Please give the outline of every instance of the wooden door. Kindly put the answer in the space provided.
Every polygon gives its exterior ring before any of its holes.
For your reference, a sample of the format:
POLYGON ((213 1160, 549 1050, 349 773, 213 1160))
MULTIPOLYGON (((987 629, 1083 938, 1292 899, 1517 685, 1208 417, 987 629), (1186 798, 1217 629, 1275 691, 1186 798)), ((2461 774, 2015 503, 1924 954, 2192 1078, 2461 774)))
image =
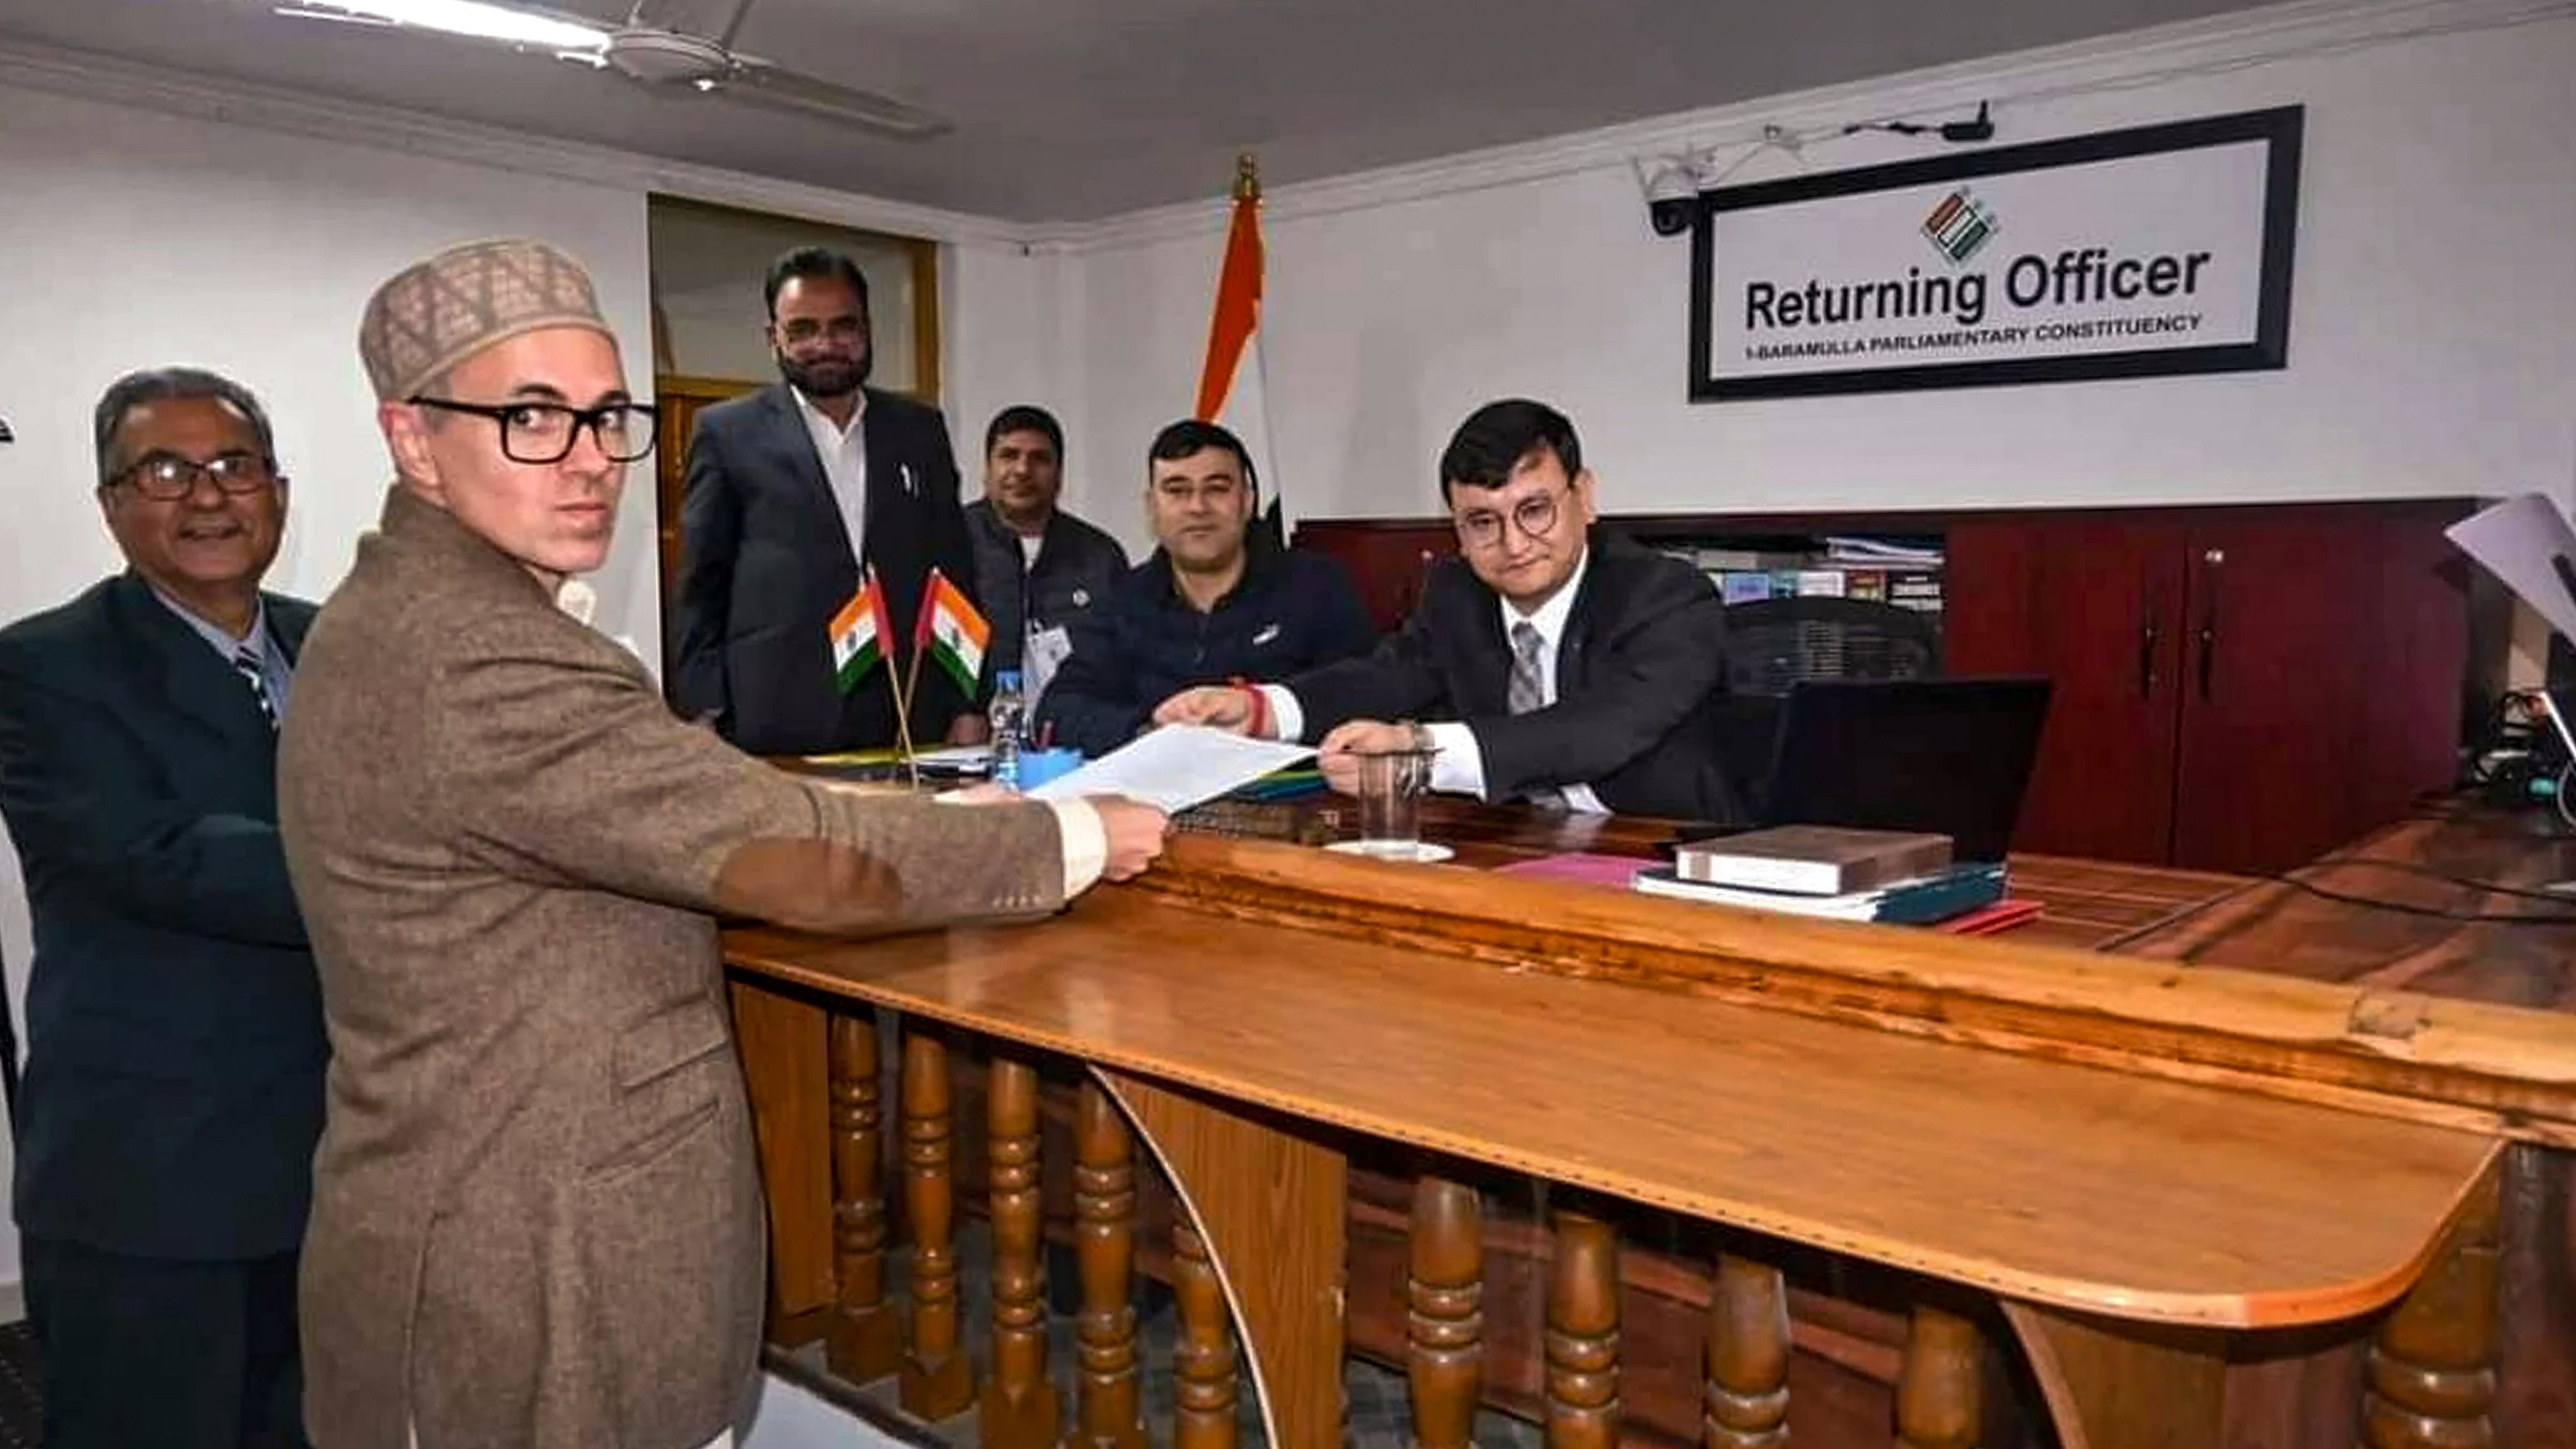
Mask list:
POLYGON ((2125 513, 1991 515, 1954 522, 1947 536, 1943 662, 1950 674, 2038 674, 2053 680, 2051 709, 2013 842, 2016 850, 2149 862, 2168 860, 2172 841, 2177 716, 2181 687, 2184 530, 2171 514, 2125 513))
POLYGON ((759 383, 661 373, 655 380, 657 423, 654 462, 656 485, 657 550, 663 625, 662 654, 663 678, 671 678, 677 614, 676 602, 682 539, 681 508, 688 448, 698 413, 705 408, 756 389, 759 383))
POLYGON ((2400 506, 2346 505, 2207 511, 2194 522, 2186 549, 2189 620, 2177 772, 2174 863, 2202 868, 2271 873, 2311 860, 2401 815, 2412 798, 2450 783, 2467 649, 2466 579, 2438 532, 2450 513, 2400 506))

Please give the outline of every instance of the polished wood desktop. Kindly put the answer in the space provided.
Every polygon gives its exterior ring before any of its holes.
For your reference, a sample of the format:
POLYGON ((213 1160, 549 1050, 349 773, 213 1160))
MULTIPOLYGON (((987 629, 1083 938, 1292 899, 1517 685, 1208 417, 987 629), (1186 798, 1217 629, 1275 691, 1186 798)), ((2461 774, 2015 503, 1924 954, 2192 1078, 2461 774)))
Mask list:
MULTIPOLYGON (((2503 1295, 2536 1328, 2500 1346, 2497 1262, 2565 1262, 2564 1159, 2531 1145, 2576 1139, 2576 1030, 2511 1004, 2503 970, 2427 964, 2406 979, 2462 986, 2439 1005, 2371 978, 2348 943, 2334 971, 2243 971, 2326 934, 2354 941, 2390 930, 2384 915, 2226 876, 2038 858, 2017 861, 2015 891, 2046 902, 2045 922, 1999 942, 1769 917, 1453 867, 1398 867, 1254 840, 1180 838, 1168 867, 1046 923, 847 944, 748 929, 727 938, 770 1183, 781 1320, 822 1309, 852 1365, 887 1367, 884 1228, 873 1032, 826 1015, 878 1006, 993 1043, 992 1130, 1014 1124, 1029 1052, 1085 1062, 1155 1149, 1190 1210, 1168 1261, 1188 1307, 1204 1272, 1225 1284, 1278 1443, 1338 1443, 1338 1357, 1375 1322, 1398 1321, 1425 1443, 1447 1441, 1462 1390, 1543 1413, 1558 1444, 1616 1438, 1620 1304, 1643 1305, 1633 1267, 1669 1245, 1616 1252, 1614 1229, 1647 1205, 1717 1233, 1718 1262, 1626 1327, 1634 1431, 1672 1425, 1674 1378, 1714 1396, 1709 1443, 1748 1443, 1820 1403, 1813 1359, 1882 1372, 1898 1444, 1969 1444, 1998 1405, 1977 1327, 2014 1341, 2067 1445, 2306 1444, 2410 1444, 2563 1442, 2576 1349, 2546 1328, 2568 1303, 2563 1272, 2503 1295), (1482 1326, 1496 1245, 1478 1246, 1477 1185, 1499 1173, 1554 1183, 1554 1205, 1536 1217, 1544 1324, 1482 1326), (1365 1248, 1388 1157, 1420 1165, 1404 1236, 1408 1310, 1391 1321, 1367 1307, 1385 1288, 1365 1248), (1878 1328, 1778 1267, 1818 1256, 1911 1296, 1878 1328), (1643 1373, 1640 1354, 1669 1349, 1670 1302, 1696 1297, 1707 1357, 1643 1373)), ((1646 854, 1669 826, 1442 806, 1426 828, 1470 866, 1568 849, 1646 854)), ((943 1238, 954 1199, 945 1039, 916 1031, 904 1046, 905 1191, 914 1227, 943 1238)), ((915 1327, 905 1377, 931 1411, 956 1352, 953 1302, 915 1327)), ((994 1223, 1023 1237, 1016 1129, 992 1139, 994 1223)), ((1085 1198, 1085 1289, 1114 1235, 1099 1191, 1085 1198)), ((2446 831, 2484 842, 2490 824, 2469 816, 2425 823, 2410 848, 2439 858, 2446 831)), ((1114 1372, 1083 1391, 1094 1420, 1118 1420, 1114 1372)), ((1029 1403, 1026 1355, 987 1390, 1029 1403)), ((2558 937, 2562 957, 2576 927, 2472 927, 2558 937)))

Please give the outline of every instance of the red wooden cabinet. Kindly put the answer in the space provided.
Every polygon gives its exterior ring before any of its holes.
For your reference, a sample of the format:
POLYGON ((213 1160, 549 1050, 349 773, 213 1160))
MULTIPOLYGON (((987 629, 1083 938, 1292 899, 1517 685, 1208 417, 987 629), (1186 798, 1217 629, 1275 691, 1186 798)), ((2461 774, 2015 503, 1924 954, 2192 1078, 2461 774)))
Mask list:
POLYGON ((1381 632, 1392 632, 1413 611, 1432 563, 1459 550, 1454 528, 1447 522, 1430 523, 1419 520, 1303 520, 1295 530, 1295 546, 1338 558, 1350 571, 1375 624, 1381 632))
POLYGON ((2175 814, 2176 723, 2182 691, 2185 530, 2169 520, 1999 515, 1954 526, 1947 536, 1943 668, 1957 674, 2041 674, 2053 680, 2049 717, 2015 837, 2016 848, 2109 859, 2168 860, 2175 814))
POLYGON ((2452 783, 2468 661, 2469 599, 2465 574, 2440 531, 2472 508, 2455 501, 2016 514, 1963 518, 1950 525, 1945 665, 1953 673, 2044 673, 2057 683, 2016 848, 2252 872, 2277 871, 2316 857, 2401 814, 2413 798, 2452 783))

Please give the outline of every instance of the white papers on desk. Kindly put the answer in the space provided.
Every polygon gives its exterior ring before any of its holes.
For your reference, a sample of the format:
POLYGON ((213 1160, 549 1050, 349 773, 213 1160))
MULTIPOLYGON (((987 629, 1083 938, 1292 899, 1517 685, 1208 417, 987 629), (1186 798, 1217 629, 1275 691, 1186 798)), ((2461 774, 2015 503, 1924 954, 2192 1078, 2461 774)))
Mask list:
POLYGON ((960 745, 917 751, 914 760, 922 767, 964 773, 983 773, 990 769, 992 753, 988 745, 960 745))
POLYGON ((2495 505, 2445 530, 2451 540, 2497 576, 2559 632, 2576 640, 2576 532, 2553 502, 2536 492, 2495 505))
POLYGON ((1314 755, 1312 747, 1251 739, 1204 726, 1182 725, 1152 730, 1117 750, 1026 792, 1031 799, 1062 799, 1094 794, 1120 795, 1157 806, 1169 814, 1198 805, 1314 755))

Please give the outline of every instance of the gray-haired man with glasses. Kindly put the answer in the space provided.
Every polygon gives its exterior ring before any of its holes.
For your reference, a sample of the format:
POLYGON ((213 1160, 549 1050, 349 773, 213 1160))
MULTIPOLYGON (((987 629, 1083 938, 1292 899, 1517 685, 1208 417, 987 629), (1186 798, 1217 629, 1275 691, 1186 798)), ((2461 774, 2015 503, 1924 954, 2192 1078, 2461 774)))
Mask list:
POLYGON ((1431 787, 1501 800, 1523 799, 1575 808, 1732 822, 1741 812, 1721 756, 1719 711, 1725 690, 1724 604, 1697 571, 1596 526, 1595 486, 1569 419, 1546 404, 1516 398, 1482 406, 1459 427, 1440 460, 1440 486, 1463 553, 1432 568, 1413 617, 1370 656, 1324 667, 1280 684, 1183 691, 1158 708, 1158 723, 1191 722, 1319 742, 1327 779, 1349 789, 1359 756, 1418 748, 1434 751, 1431 787))
POLYGON ((315 970, 276 825, 275 743, 313 606, 259 589, 279 546, 288 496, 266 414, 246 388, 212 373, 176 368, 132 374, 110 387, 96 409, 97 498, 128 569, 64 605, 0 630, 0 808, 24 868, 38 943, 28 994, 29 1055, 14 1188, 30 1314, 42 1354, 43 1442, 51 1448, 301 1446, 296 1280, 328 1059, 315 970))

